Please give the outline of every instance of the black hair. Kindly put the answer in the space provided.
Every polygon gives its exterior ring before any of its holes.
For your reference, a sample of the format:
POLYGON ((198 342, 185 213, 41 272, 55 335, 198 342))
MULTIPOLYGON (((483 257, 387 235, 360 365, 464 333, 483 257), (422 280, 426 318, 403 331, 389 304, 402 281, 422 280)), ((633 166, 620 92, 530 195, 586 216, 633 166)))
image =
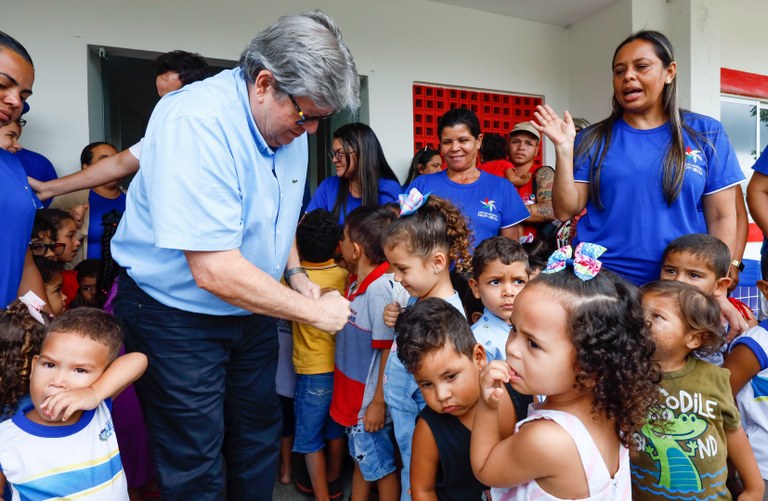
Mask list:
POLYGON ((528 255, 529 269, 529 273, 545 269, 550 255, 556 250, 552 244, 544 240, 535 237, 533 240, 522 244, 522 246, 528 255))
POLYGON ((114 316, 100 309, 91 307, 82 307, 66 311, 57 317, 48 325, 47 333, 67 333, 79 335, 107 346, 110 362, 117 358, 121 346, 123 342, 123 332, 120 324, 114 316))
POLYGON ((34 64, 30 55, 21 43, 7 33, 0 31, 0 48, 4 48, 12 51, 20 56, 26 61, 34 68, 34 64))
POLYGON ((480 150, 482 156, 483 162, 487 162, 497 160, 506 159, 508 152, 507 141, 501 134, 495 133, 487 133, 483 135, 483 141, 480 150))
POLYGON ((206 60, 200 54, 187 52, 180 50, 176 50, 159 55, 153 62, 152 66, 157 77, 169 71, 178 72, 179 80, 185 85, 207 78, 211 74, 211 70, 206 60))
POLYGON ((725 341, 725 332, 721 322, 721 309, 714 297, 703 293, 696 287, 686 283, 672 280, 657 280, 644 285, 640 290, 643 298, 650 296, 669 298, 675 300, 680 318, 683 322, 687 330, 699 332, 701 336, 701 346, 695 350, 698 357, 706 357, 717 353, 725 341))
MULTIPOLYGON (((356 156, 357 166, 354 175, 359 177, 361 188, 361 206, 379 206, 379 180, 384 178, 400 182, 387 161, 380 143, 374 132, 368 125, 358 122, 347 124, 337 129, 332 136, 340 141, 342 148, 342 154, 346 160, 347 169, 349 168, 352 154, 356 156)), ((346 212, 346 205, 349 194, 349 181, 346 177, 340 176, 336 200, 334 201, 333 212, 336 217, 346 212)))
POLYGON ((78 283, 82 278, 89 277, 94 278, 98 278, 100 272, 101 264, 101 259, 90 258, 92 259, 86 259, 77 264, 74 269, 77 273, 78 283))
POLYGON ((529 266, 528 255, 521 244, 516 240, 503 236, 497 236, 483 240, 475 249, 472 259, 472 277, 477 281, 487 265, 494 261, 498 260, 507 265, 517 262, 521 262, 525 264, 527 269, 529 266))
POLYGON ((403 186, 409 186, 415 178, 422 174, 419 169, 419 166, 424 166, 435 156, 439 156, 440 154, 439 150, 434 149, 428 146, 426 146, 416 152, 412 160, 408 176, 403 186))
POLYGON ((297 226, 296 237, 298 251, 301 259, 309 262, 320 263, 327 261, 333 257, 342 237, 342 229, 338 223, 338 218, 325 209, 317 209, 305 214, 297 226))
POLYGON ((98 142, 93 142, 84 147, 81 153, 80 157, 80 161, 81 165, 90 165, 93 161, 93 150, 98 146, 105 145, 109 146, 113 148, 117 151, 117 149, 110 143, 102 141, 96 141, 98 142))
POLYGON ((426 298, 418 301, 400 314, 396 322, 395 329, 397 336, 398 356, 407 370, 411 373, 418 371, 425 356, 442 348, 446 343, 450 343, 458 354, 473 358, 473 351, 477 342, 466 320, 457 309, 443 299, 437 298, 426 298))
POLYGON ((34 263, 39 271, 44 284, 48 284, 52 282, 57 275, 61 275, 63 273, 64 269, 63 263, 40 256, 33 256, 34 263))
POLYGON ((53 230, 51 237, 54 241, 58 240, 58 233, 59 231, 67 220, 75 221, 69 213, 60 209, 50 208, 45 208, 37 211, 35 216, 44 219, 46 222, 53 230))
POLYGON ((730 251, 726 244, 714 236, 707 234, 689 234, 677 238, 667 245, 664 251, 662 259, 662 264, 670 253, 677 253, 690 254, 703 261, 708 268, 714 273, 717 279, 727 277, 731 261, 731 256, 730 251))
POLYGON ((122 215, 122 214, 115 210, 111 210, 102 217, 102 225, 104 229, 101 242, 101 273, 97 280, 96 305, 101 307, 105 304, 110 292, 115 279, 122 268, 113 259, 111 253, 111 241, 115 234, 122 215))
POLYGON ((447 127, 454 127, 460 125, 465 125, 468 129, 470 133, 475 139, 479 138, 481 132, 481 128, 479 120, 475 113, 471 110, 466 108, 455 108, 442 115, 438 122, 437 131, 438 140, 441 140, 442 130, 447 127))
POLYGON ((396 220, 396 216, 392 210, 386 207, 377 207, 361 206, 350 212, 345 219, 345 227, 351 241, 361 246, 363 251, 370 262, 377 265, 387 261, 383 249, 383 230, 396 220))
POLYGON ((45 239, 46 237, 54 240, 57 230, 49 220, 45 216, 44 210, 36 210, 34 220, 31 236, 31 239, 45 239))
MULTIPOLYGON (((656 348, 645 323, 638 288, 603 267, 592 280, 581 280, 570 265, 558 272, 540 274, 528 284, 522 294, 529 293, 537 287, 546 287, 559 299, 567 315, 566 329, 575 351, 576 389, 593 393, 593 412, 601 412, 616 423, 616 430, 625 446, 629 446, 634 432, 638 432, 647 421, 650 409, 658 403, 658 384, 661 378, 660 367, 651 359, 656 348)), ((539 314, 546 316, 546 311, 539 314)))

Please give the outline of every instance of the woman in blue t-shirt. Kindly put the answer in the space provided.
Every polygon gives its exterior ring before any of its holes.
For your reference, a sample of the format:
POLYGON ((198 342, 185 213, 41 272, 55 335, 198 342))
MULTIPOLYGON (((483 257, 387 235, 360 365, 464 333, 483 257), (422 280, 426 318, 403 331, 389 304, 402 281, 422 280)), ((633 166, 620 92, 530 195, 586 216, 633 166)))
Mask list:
POLYGON ((382 205, 397 201, 401 188, 396 176, 385 158, 381 145, 372 129, 364 123, 349 123, 337 129, 333 135, 332 150, 329 156, 336 169, 336 176, 325 179, 317 188, 306 210, 308 212, 318 208, 326 209, 338 217, 339 223, 343 224, 346 214, 361 205, 370 206, 382 205))
POLYGON ((578 221, 576 241, 594 242, 608 248, 601 258, 604 265, 638 285, 658 278, 663 251, 669 242, 682 235, 693 233, 709 233, 719 238, 733 250, 736 246, 736 207, 737 185, 744 178, 731 145, 720 123, 712 118, 682 110, 678 106, 676 71, 677 67, 671 44, 663 34, 653 31, 640 31, 625 39, 616 49, 613 59, 613 111, 608 118, 581 131, 577 137, 568 111, 562 120, 548 106, 540 107, 532 124, 554 142, 557 158, 552 200, 555 216, 562 222, 578 214, 586 207, 587 213, 578 221))

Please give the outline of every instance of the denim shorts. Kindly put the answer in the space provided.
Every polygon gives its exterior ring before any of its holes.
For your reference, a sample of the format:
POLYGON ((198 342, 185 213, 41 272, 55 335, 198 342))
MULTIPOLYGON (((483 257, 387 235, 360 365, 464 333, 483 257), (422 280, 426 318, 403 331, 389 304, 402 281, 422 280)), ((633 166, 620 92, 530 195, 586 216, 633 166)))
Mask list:
POLYGON ((324 373, 311 375, 297 374, 295 396, 295 413, 296 427, 293 451, 299 453, 313 453, 322 450, 325 446, 325 441, 340 438, 344 433, 344 427, 335 422, 330 416, 330 408, 333 389, 333 373, 324 373))
POLYGON ((394 438, 392 424, 388 422, 380 431, 371 433, 365 431, 363 423, 346 428, 350 454, 358 466, 365 480, 371 482, 379 480, 387 475, 396 471, 394 438))

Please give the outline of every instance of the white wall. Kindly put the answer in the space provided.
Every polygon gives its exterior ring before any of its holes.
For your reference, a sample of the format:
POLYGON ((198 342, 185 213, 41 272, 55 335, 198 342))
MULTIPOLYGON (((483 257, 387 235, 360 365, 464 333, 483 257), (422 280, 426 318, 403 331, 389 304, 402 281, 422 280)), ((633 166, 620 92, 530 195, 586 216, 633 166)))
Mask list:
POLYGON ((84 0, 39 0, 19 2, 13 9, 4 9, 3 28, 24 43, 35 61, 36 77, 28 126, 23 138, 25 146, 48 155, 62 175, 75 169, 80 150, 88 142, 87 45, 101 45, 155 51, 180 49, 198 52, 207 57, 236 60, 249 39, 278 16, 320 7, 338 21, 362 75, 368 75, 371 125, 378 134, 391 165, 403 177, 410 161, 412 146, 412 82, 417 81, 541 95, 558 110, 568 105, 568 74, 567 33, 564 28, 420 0, 297 0, 282 2, 234 0, 225 3, 200 0, 103 0, 99 2, 84 0))
POLYGON ((632 4, 630 0, 622 0, 584 20, 569 27, 569 109, 573 116, 586 118, 593 123, 603 119, 609 115, 611 110, 612 84, 612 59, 615 48, 632 30, 631 15, 632 4))
POLYGON ((723 67, 764 75, 768 75, 768 43, 766 39, 766 25, 768 25, 768 3, 764 0, 721 0, 720 7, 721 41, 721 59, 723 67))

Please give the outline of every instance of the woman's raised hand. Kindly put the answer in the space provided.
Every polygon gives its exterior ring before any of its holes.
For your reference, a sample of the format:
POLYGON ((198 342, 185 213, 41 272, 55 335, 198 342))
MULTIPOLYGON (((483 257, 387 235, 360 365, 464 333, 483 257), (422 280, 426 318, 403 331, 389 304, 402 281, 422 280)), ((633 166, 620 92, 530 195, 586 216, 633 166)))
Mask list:
POLYGON ((576 132, 571 115, 568 111, 564 111, 564 117, 560 118, 549 105, 539 105, 534 113, 535 120, 531 120, 531 124, 538 130, 549 138, 553 142, 556 147, 567 144, 573 144, 576 134, 576 132))

